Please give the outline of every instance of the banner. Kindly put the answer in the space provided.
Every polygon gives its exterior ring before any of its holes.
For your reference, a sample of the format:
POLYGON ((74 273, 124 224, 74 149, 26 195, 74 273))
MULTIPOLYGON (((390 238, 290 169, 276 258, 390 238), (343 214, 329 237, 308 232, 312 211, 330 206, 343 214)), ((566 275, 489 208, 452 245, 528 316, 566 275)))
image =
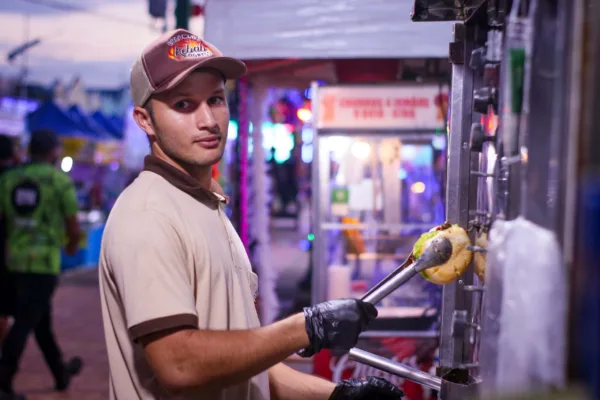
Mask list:
MULTIPOLYGON (((346 379, 373 376, 382 377, 403 390, 406 395, 403 400, 430 400, 437 399, 437 393, 416 383, 349 359, 348 354, 336 355, 328 350, 323 350, 314 356, 313 372, 316 375, 336 383, 346 379)), ((387 358, 392 361, 404 364, 431 374, 435 366, 434 361, 435 354, 438 344, 438 338, 389 338, 361 338, 356 347, 361 349, 387 358)))
POLYGON ((61 137, 60 140, 62 148, 61 157, 70 157, 76 161, 93 162, 95 149, 95 145, 93 141, 88 139, 77 137, 61 137))
POLYGON ((124 148, 124 144, 119 141, 107 141, 105 142, 97 142, 96 149, 94 159, 97 164, 102 165, 107 165, 114 162, 121 163, 123 159, 124 148))
POLYGON ((425 130, 445 129, 448 106, 448 85, 413 84, 409 85, 403 85, 389 86, 326 86, 318 88, 314 112, 317 118, 316 125, 318 129, 363 129, 404 130, 408 129, 425 130))

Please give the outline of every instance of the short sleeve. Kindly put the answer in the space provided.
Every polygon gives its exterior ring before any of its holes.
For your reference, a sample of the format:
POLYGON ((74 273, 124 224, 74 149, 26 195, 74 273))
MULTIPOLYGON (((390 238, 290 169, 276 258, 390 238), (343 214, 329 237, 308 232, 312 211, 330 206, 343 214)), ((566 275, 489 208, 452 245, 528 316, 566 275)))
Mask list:
POLYGON ((127 327, 131 336, 134 341, 146 335, 174 328, 197 328, 198 320, 191 277, 187 269, 186 248, 179 234, 170 221, 161 213, 150 210, 132 212, 124 217, 121 213, 120 220, 105 233, 105 254, 124 308, 127 327))
POLYGON ((61 175, 61 179, 59 179, 60 185, 59 191, 60 195, 60 204, 62 213, 64 217, 71 217, 76 215, 78 211, 78 203, 76 190, 73 182, 70 177, 66 175, 61 175))

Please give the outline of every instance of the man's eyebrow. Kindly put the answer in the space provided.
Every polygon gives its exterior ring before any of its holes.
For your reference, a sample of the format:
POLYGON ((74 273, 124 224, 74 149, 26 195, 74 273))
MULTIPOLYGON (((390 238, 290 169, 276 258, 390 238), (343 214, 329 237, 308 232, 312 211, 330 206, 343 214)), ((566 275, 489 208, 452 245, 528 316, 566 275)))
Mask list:
MULTIPOLYGON (((182 90, 173 92, 173 96, 180 97, 188 97, 192 96, 196 94, 195 92, 184 89, 182 90)), ((225 93, 225 89, 223 88, 217 88, 212 92, 213 96, 215 94, 220 94, 225 93)))

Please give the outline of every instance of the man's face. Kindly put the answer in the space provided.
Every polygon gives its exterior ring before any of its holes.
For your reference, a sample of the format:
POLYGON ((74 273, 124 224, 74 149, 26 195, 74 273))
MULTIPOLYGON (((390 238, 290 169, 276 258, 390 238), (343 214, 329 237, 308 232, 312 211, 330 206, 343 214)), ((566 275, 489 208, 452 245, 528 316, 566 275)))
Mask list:
MULTIPOLYGON (((149 136, 152 144, 170 158, 183 166, 198 167, 208 167, 218 162, 222 157, 226 143, 229 119, 230 115, 227 103, 223 78, 219 73, 208 70, 199 70, 191 74, 177 86, 167 92, 155 95, 151 100, 153 120, 148 118, 148 126, 144 126, 144 121, 138 121, 149 136)), ((147 114, 147 110, 142 111, 147 114)))

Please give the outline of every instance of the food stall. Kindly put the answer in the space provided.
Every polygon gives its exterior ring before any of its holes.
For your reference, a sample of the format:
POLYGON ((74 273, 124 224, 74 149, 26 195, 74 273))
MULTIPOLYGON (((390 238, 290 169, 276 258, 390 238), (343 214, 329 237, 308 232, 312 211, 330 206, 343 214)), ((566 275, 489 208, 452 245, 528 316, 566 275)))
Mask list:
MULTIPOLYGON (((432 83, 419 83, 319 85, 315 83, 312 88, 313 103, 314 155, 312 166, 314 248, 313 253, 312 304, 336 298, 361 298, 376 284, 407 259, 419 235, 444 222, 443 192, 434 152, 441 158, 445 150, 448 94, 448 85, 432 83)), ((421 278, 416 278, 377 304, 379 316, 361 338, 360 347, 427 371, 433 366, 438 339, 437 323, 441 305, 441 288, 421 278)), ((365 375, 365 371, 349 362, 346 355, 323 351, 314 358, 314 373, 335 381, 352 376, 357 377, 365 375)), ((393 381, 402 386, 410 399, 430 398, 421 387, 394 377, 393 381)))
MULTIPOLYGON (((448 51, 442 39, 452 31, 450 25, 425 26, 401 21, 410 12, 411 0, 378 0, 376 5, 359 0, 331 2, 316 8, 312 0, 289 2, 262 0, 251 2, 239 0, 207 0, 204 38, 217 46, 223 53, 245 60, 249 73, 236 84, 239 95, 237 104, 239 181, 240 191, 235 205, 239 210, 236 220, 242 241, 247 247, 258 274, 261 290, 259 305, 261 321, 266 324, 273 322, 283 311, 276 292, 277 272, 272 263, 270 253, 270 234, 272 197, 270 193, 272 185, 266 160, 269 153, 258 143, 263 143, 266 137, 261 126, 270 119, 269 109, 273 103, 273 93, 284 88, 305 92, 313 81, 332 83, 355 82, 393 82, 447 76, 447 64, 442 59, 448 51), (417 43, 413 37, 427 37, 417 43)), ((301 207, 299 215, 310 214, 308 199, 301 207)), ((311 154, 310 146, 304 146, 304 155, 311 154)), ((310 129, 306 129, 306 137, 310 136, 310 129)))
MULTIPOLYGON (((600 34, 596 21, 600 10, 587 1, 469 1, 465 2, 416 0, 412 17, 416 21, 456 21, 449 55, 453 67, 446 200, 446 218, 469 233, 469 267, 459 277, 443 285, 439 357, 434 374, 425 374, 395 360, 377 356, 360 344, 349 352, 348 358, 370 372, 379 371, 427 385, 439 392, 439 399, 599 399, 600 353, 597 343, 600 309, 597 274, 599 195, 597 113, 600 34)), ((403 290, 415 268, 414 263, 385 277, 386 292, 376 296, 377 302, 403 290)))

